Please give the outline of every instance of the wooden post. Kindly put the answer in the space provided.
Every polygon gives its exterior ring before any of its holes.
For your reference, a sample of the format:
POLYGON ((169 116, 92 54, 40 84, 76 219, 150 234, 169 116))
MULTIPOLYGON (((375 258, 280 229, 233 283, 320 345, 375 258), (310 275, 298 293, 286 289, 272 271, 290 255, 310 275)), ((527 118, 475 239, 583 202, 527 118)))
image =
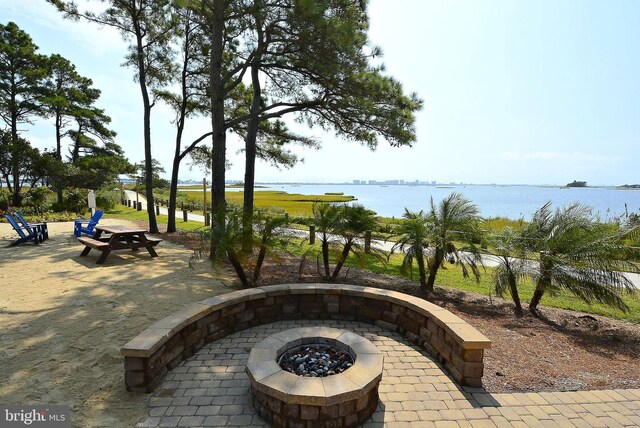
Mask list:
POLYGON ((206 178, 203 178, 203 215, 205 219, 205 226, 208 226, 207 205, 207 183, 206 178))
POLYGON ((183 221, 186 223, 188 220, 188 211, 185 209, 182 210, 183 216, 183 221))
POLYGON ((315 243, 315 233, 316 229, 315 225, 310 225, 309 228, 309 244, 312 245, 315 243))
POLYGON ((180 202, 180 206, 181 210, 184 210, 184 202, 180 202))
POLYGON ((158 205, 156 205, 156 215, 160 215, 160 206, 158 205))
POLYGON ((130 209, 131 206, 131 202, 133 202, 131 200, 127 200, 127 205, 130 209))
POLYGON ((189 211, 192 212, 193 212, 194 208, 194 204, 192 201, 189 205, 189 211))
POLYGON ((365 230, 365 254, 370 254, 371 248, 371 240, 372 234, 371 230, 367 230, 366 232, 365 230))
POLYGON ((141 211, 139 200, 139 192, 138 194, 139 188, 139 176, 136 176, 136 186, 135 190, 136 194, 136 207, 138 211, 141 211))
POLYGON ((136 205, 137 205, 136 209, 138 210, 136 211, 140 211, 142 210, 142 206, 141 202, 138 201, 136 205))

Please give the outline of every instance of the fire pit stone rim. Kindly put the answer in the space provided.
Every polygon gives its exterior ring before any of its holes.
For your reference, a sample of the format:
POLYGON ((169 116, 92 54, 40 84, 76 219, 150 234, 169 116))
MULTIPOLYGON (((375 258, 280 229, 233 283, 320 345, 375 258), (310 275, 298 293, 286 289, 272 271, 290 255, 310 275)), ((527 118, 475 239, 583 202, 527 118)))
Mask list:
POLYGON ((326 406, 340 403, 344 400, 349 400, 357 394, 362 395, 378 384, 382 377, 384 355, 367 339, 354 333, 344 330, 321 326, 319 327, 303 327, 286 330, 267 337, 252 348, 246 368, 246 372, 257 390, 281 400, 285 400, 291 403, 326 406), (339 344, 347 349, 356 357, 354 365, 342 373, 322 378, 297 376, 280 368, 276 361, 284 351, 306 343, 339 344))

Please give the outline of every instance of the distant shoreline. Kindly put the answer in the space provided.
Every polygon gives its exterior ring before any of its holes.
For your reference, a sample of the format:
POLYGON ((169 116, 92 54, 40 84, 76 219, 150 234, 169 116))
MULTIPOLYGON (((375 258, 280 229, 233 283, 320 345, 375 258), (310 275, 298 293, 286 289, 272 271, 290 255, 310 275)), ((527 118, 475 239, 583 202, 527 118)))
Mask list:
MULTIPOLYGON (((360 186, 379 186, 383 185, 392 186, 431 187, 439 187, 446 186, 450 187, 471 186, 500 187, 549 187, 551 188, 566 187, 566 184, 502 184, 466 183, 446 183, 426 184, 404 183, 391 183, 379 182, 370 184, 368 183, 332 182, 261 182, 256 182, 256 187, 260 186, 279 185, 337 185, 360 186)), ((591 185, 585 187, 587 188, 640 188, 640 185, 609 185, 601 184, 599 185, 591 185)), ((178 183, 178 187, 197 186, 202 186, 201 182, 199 183, 187 181, 182 181, 178 183)), ((228 182, 225 187, 243 187, 242 183, 228 182)))

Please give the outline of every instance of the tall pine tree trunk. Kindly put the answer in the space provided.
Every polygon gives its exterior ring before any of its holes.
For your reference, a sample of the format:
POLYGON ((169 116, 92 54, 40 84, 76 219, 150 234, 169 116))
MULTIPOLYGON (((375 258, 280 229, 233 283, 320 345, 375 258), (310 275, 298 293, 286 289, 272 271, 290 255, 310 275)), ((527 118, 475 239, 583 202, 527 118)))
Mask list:
POLYGON ((170 190, 168 206, 168 215, 167 232, 172 233, 176 232, 176 219, 177 197, 177 193, 178 177, 180 162, 179 152, 179 148, 177 145, 176 155, 173 160, 172 173, 170 185, 170 190))
POLYGON ((149 233, 159 233, 155 212, 153 192, 153 169, 151 149, 151 126, 150 126, 152 106, 147 86, 146 68, 144 58, 143 44, 144 44, 142 29, 139 27, 139 23, 134 23, 137 44, 138 78, 143 101, 144 114, 143 119, 144 148, 145 158, 145 181, 147 205, 147 211, 149 222, 149 233))
POLYGON ((261 88, 259 78, 258 67, 252 66, 251 71, 253 94, 253 99, 250 109, 251 117, 248 122, 247 134, 245 140, 245 168, 244 187, 243 210, 243 250, 247 252, 251 250, 253 227, 254 194, 255 178, 255 164, 257 153, 257 135, 259 123, 258 113, 260 109, 261 97, 261 88))
POLYGON ((212 141, 212 212, 213 216, 212 227, 217 230, 212 235, 210 251, 210 259, 215 259, 219 245, 218 239, 224 236, 225 226, 225 212, 226 208, 225 191, 226 136, 224 109, 224 85, 222 73, 222 62, 224 35, 224 11, 225 0, 213 0, 213 6, 210 39, 211 44, 210 49, 210 73, 212 141))
MULTIPOLYGON (((19 157, 16 152, 18 143, 17 122, 17 113, 13 110, 11 113, 11 127, 12 143, 13 147, 11 151, 12 159, 12 176, 13 182, 12 205, 17 206, 21 206, 22 200, 20 181, 20 168, 19 157)), ((14 107, 16 103, 15 97, 12 93, 11 101, 14 107)))
POLYGON ((187 24, 185 31, 185 41, 184 45, 185 53, 181 74, 181 98, 180 109, 177 122, 175 148, 171 174, 170 191, 168 209, 168 215, 167 232, 172 233, 176 232, 176 222, 177 188, 180 164, 185 154, 181 154, 182 139, 187 112, 188 94, 187 83, 188 67, 190 55, 188 50, 190 45, 189 29, 187 24))
MULTIPOLYGON (((62 161, 61 148, 61 133, 62 123, 61 125, 62 118, 60 114, 56 113, 55 123, 56 141, 56 158, 60 161, 62 161)), ((57 202, 61 205, 63 202, 63 190, 60 177, 56 185, 57 202)))
POLYGON ((144 110, 144 137, 145 159, 145 179, 147 206, 147 212, 149 220, 149 233, 159 233, 155 212, 153 190, 153 169, 151 149, 151 133, 150 124, 151 106, 149 103, 149 98, 145 88, 145 96, 142 98, 146 98, 144 110))
MULTIPOLYGON (((257 39, 257 46, 255 52, 255 57, 251 66, 252 98, 250 109, 251 116, 248 122, 248 126, 245 144, 245 170, 244 187, 243 210, 243 250, 247 252, 251 251, 252 242, 253 226, 254 195, 255 177, 255 164, 257 153, 257 137, 260 120, 258 116, 261 106, 261 86, 259 78, 259 68, 257 64, 261 61, 262 53, 264 48, 263 41, 264 37, 261 16, 259 13, 255 15, 256 22, 255 26, 257 39)), ((261 0, 254 0, 254 5, 258 10, 261 6, 261 0)))

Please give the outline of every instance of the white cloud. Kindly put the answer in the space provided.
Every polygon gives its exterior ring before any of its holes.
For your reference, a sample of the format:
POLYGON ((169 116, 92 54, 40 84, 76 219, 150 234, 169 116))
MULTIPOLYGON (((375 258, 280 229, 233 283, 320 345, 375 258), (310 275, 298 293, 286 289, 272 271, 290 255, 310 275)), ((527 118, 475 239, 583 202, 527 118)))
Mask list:
MULTIPOLYGON (((19 1, 9 0, 0 0, 0 9, 9 16, 9 20, 27 21, 49 30, 58 37, 62 33, 66 37, 78 48, 85 49, 93 54, 121 53, 125 44, 120 35, 114 28, 102 27, 96 24, 87 22, 83 20, 75 21, 64 19, 62 14, 53 6, 41 0, 23 0, 19 1)), ((40 44, 38 40, 34 40, 36 44, 40 44)))

